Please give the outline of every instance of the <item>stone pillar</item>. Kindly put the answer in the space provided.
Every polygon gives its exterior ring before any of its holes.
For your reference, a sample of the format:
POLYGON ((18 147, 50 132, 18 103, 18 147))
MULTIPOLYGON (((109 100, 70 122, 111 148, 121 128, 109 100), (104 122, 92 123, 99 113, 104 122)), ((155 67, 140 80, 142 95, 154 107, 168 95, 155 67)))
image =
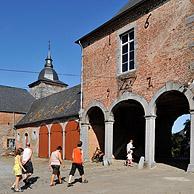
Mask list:
POLYGON ((155 164, 155 122, 156 116, 154 115, 147 115, 149 116, 145 116, 146 122, 146 135, 145 144, 146 142, 145 149, 145 165, 150 168, 154 166, 155 164))
POLYGON ((84 155, 84 159, 85 161, 89 161, 89 151, 88 147, 89 145, 88 136, 88 132, 89 124, 87 123, 81 123, 80 135, 80 139, 83 143, 82 147, 84 155))
POLYGON ((105 121, 105 153, 103 161, 104 165, 108 165, 112 163, 113 146, 113 127, 114 121, 112 118, 111 120, 105 121))
POLYGON ((48 153, 50 158, 51 152, 51 142, 50 135, 51 129, 51 125, 48 125, 48 153))
POLYGON ((194 110, 192 110, 191 112, 190 110, 191 119, 190 134, 190 162, 187 169, 188 172, 194 172, 194 110))

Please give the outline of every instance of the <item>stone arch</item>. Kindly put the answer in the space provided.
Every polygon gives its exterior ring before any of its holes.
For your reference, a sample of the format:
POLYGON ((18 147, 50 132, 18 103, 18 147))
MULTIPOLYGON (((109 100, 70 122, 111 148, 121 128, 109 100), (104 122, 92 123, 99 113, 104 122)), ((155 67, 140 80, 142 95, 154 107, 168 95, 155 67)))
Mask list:
POLYGON ((145 117, 148 113, 148 104, 146 100, 142 97, 136 94, 127 92, 121 96, 113 102, 109 109, 109 112, 114 116, 113 135, 113 154, 116 159, 125 159, 126 157, 126 146, 130 139, 133 139, 135 144, 136 149, 134 153, 135 159, 137 162, 141 156, 145 155, 145 136, 146 128, 145 117))
MULTIPOLYGON (((172 132, 171 132, 174 121, 182 114, 188 114, 192 111, 194 107, 193 98, 193 94, 191 89, 179 83, 170 81, 165 84, 162 88, 158 90, 152 98, 149 104, 150 115, 156 115, 155 124, 153 135, 154 150, 154 157, 157 162, 161 162, 168 163, 168 161, 173 159, 172 148, 172 132)), ((184 161, 185 165, 183 167, 182 163, 180 167, 186 170, 187 165, 189 161, 184 161)), ((184 158, 189 159, 188 150, 184 152, 184 158)), ((180 163, 182 161, 176 161, 176 164, 180 163)))
POLYGON ((172 82, 167 82, 166 85, 157 91, 152 98, 149 104, 149 109, 150 115, 156 115, 156 101, 160 95, 164 93, 165 92, 171 91, 175 90, 173 91, 178 91, 184 94, 188 101, 189 102, 190 110, 194 110, 193 94, 191 90, 182 85, 178 83, 172 82))
POLYGON ((26 130, 23 135, 23 147, 26 147, 27 143, 30 143, 30 139, 29 132, 26 130))
POLYGON ((85 137, 82 136, 83 133, 81 131, 81 139, 84 139, 85 143, 86 141, 88 145, 88 150, 89 158, 92 158, 94 151, 95 153, 96 147, 97 147, 101 149, 104 153, 105 147, 105 121, 107 118, 107 110, 104 105, 100 102, 95 100, 86 108, 82 117, 82 125, 87 125, 87 127, 85 131, 85 137))
POLYGON ((106 117, 107 110, 105 106, 100 102, 95 100, 95 101, 92 102, 84 111, 82 117, 82 122, 85 123, 89 123, 88 115, 88 111, 93 107, 97 107, 101 109, 104 115, 105 121, 106 119, 107 115, 106 117))
POLYGON ((130 100, 134 100, 140 103, 144 109, 145 115, 148 115, 149 114, 148 103, 143 97, 133 93, 126 92, 122 95, 112 103, 109 109, 109 113, 112 113, 112 111, 115 106, 116 105, 121 102, 123 101, 130 100))

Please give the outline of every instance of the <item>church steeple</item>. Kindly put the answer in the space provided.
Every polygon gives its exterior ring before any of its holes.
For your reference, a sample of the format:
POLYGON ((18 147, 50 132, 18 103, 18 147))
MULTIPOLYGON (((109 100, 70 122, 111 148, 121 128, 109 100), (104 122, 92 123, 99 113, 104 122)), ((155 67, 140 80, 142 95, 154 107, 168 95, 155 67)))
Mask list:
POLYGON ((47 58, 44 60, 46 61, 45 66, 47 68, 53 68, 53 66, 52 61, 53 61, 51 57, 51 52, 50 45, 50 41, 49 39, 48 47, 48 51, 47 58))
POLYGON ((47 56, 45 60, 46 62, 44 66, 44 67, 39 74, 38 79, 38 80, 30 84, 29 83, 30 92, 36 99, 44 97, 50 95, 54 93, 59 92, 65 89, 68 85, 61 81, 59 79, 57 72, 54 70, 52 62, 53 61, 51 57, 51 51, 50 40, 48 43, 48 52, 47 56))

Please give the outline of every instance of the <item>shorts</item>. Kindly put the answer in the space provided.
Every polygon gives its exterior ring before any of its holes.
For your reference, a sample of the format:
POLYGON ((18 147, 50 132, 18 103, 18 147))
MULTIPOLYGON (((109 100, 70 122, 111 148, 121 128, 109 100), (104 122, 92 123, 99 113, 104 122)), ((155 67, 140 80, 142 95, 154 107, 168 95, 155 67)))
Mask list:
POLYGON ((52 169, 53 169, 53 173, 52 174, 56 175, 60 175, 60 165, 51 165, 52 169))
POLYGON ((26 171, 25 172, 22 170, 23 175, 24 174, 29 174, 27 173, 33 174, 33 166, 31 161, 30 160, 26 162, 23 166, 24 167, 26 171))
POLYGON ((82 164, 80 164, 72 163, 72 165, 69 175, 70 175, 74 176, 76 169, 78 169, 80 176, 84 175, 84 169, 82 164))

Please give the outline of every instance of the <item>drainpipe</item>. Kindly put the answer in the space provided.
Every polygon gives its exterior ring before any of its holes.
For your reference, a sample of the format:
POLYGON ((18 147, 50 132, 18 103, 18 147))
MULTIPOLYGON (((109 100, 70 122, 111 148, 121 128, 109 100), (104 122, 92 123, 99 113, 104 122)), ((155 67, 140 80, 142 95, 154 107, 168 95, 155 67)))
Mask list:
POLYGON ((82 52, 81 57, 82 57, 81 64, 81 92, 80 109, 80 114, 79 112, 80 120, 80 139, 83 143, 82 147, 84 152, 84 160, 87 161, 88 159, 88 125, 86 123, 82 123, 83 121, 83 55, 84 57, 83 52, 83 47, 80 41, 79 40, 79 44, 81 48, 82 52))
MULTIPOLYGON (((81 92, 80 107, 80 117, 82 120, 83 108, 83 47, 80 41, 79 40, 79 44, 81 48, 81 92)), ((81 130, 81 125, 80 128, 81 130)))
POLYGON ((15 126, 16 122, 15 117, 15 112, 13 112, 13 126, 12 124, 13 135, 15 139, 15 147, 16 145, 16 140, 17 134, 15 126))

